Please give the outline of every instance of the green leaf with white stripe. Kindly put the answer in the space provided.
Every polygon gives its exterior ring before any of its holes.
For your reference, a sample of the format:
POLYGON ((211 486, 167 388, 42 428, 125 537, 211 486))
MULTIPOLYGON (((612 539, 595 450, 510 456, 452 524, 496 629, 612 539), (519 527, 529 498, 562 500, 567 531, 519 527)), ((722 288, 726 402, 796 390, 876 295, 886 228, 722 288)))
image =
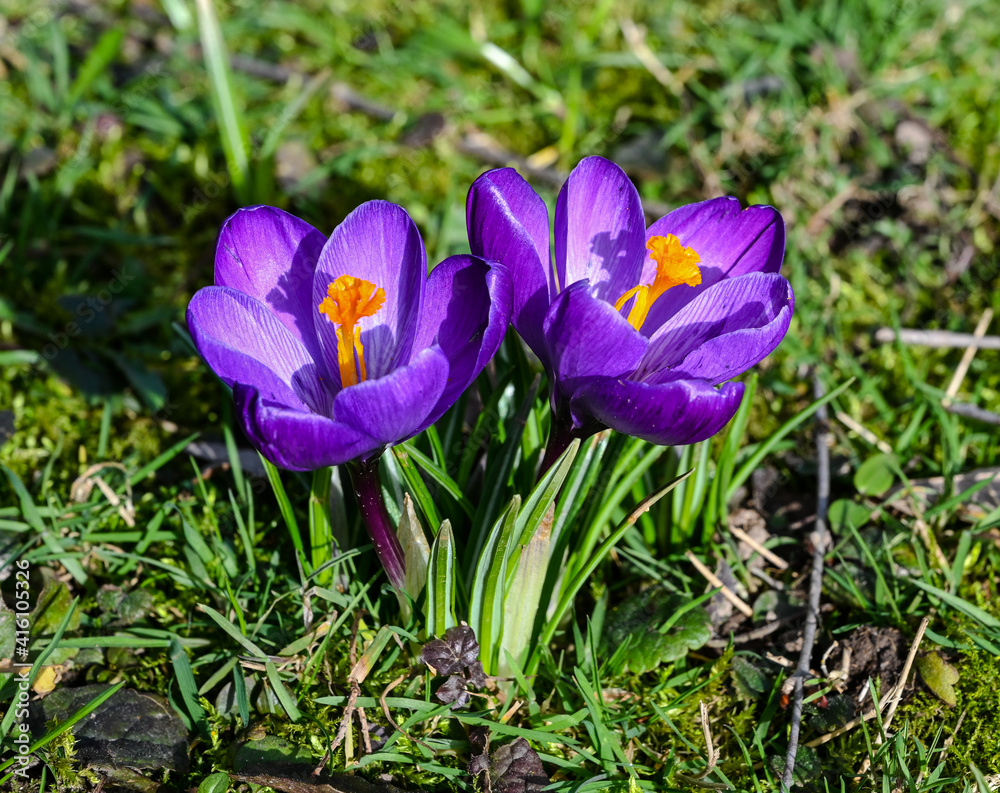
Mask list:
POLYGON ((455 588, 455 550, 450 521, 445 520, 442 524, 431 548, 427 577, 426 620, 429 636, 443 636, 447 629, 457 624, 454 614, 455 588))
POLYGON ((551 510, 526 545, 520 547, 519 556, 509 562, 509 567, 514 570, 504 606, 503 630, 499 651, 499 674, 504 677, 512 677, 514 668, 509 661, 513 659, 519 669, 527 659, 527 652, 532 643, 537 613, 550 561, 553 514, 551 510))
POLYGON ((517 518, 520 508, 520 497, 515 495, 507 509, 494 523, 477 563, 470 603, 470 620, 481 646, 481 656, 486 674, 495 674, 496 668, 494 660, 498 654, 503 622, 504 599, 506 588, 508 560, 516 544, 517 530, 517 518))

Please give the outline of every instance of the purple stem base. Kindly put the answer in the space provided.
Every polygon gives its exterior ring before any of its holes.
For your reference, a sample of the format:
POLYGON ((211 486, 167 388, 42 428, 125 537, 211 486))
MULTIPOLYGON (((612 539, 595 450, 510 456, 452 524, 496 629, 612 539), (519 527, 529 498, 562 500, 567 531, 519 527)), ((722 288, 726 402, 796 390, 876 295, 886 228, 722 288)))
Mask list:
POLYGON ((405 561, 403 551, 396 534, 396 529, 387 511, 382 495, 378 472, 379 459, 377 458, 366 462, 353 462, 348 465, 353 486, 357 498, 363 521, 374 546, 376 553, 393 587, 402 592, 405 579, 405 561))
POLYGON ((585 428, 574 428, 568 405, 564 403, 557 405, 553 405, 551 430, 549 436, 535 482, 540 481, 565 451, 575 438, 583 439, 592 435, 593 431, 588 432, 585 428))

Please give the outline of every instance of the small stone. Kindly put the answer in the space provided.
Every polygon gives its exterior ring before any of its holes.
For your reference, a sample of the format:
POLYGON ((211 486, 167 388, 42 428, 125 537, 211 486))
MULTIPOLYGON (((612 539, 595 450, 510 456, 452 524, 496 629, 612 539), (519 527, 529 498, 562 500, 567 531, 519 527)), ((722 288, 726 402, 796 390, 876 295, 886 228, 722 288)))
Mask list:
MULTIPOLYGON (((137 769, 166 769, 184 772, 188 767, 188 733, 181 720, 163 697, 123 688, 73 728, 77 756, 83 763, 137 769)), ((34 734, 41 737, 50 722, 64 722, 110 687, 101 683, 78 688, 58 689, 44 699, 33 704, 30 712, 29 723, 34 734)))

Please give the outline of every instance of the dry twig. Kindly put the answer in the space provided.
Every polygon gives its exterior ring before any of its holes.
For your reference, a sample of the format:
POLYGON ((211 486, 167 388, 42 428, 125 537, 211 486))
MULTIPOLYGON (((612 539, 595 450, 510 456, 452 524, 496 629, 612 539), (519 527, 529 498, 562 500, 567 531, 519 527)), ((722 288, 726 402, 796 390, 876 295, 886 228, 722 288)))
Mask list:
POLYGON ((838 411, 835 415, 838 420, 869 443, 877 448, 884 453, 892 453, 893 449, 889 444, 879 438, 872 432, 851 417, 843 411, 838 411))
POLYGON ((696 557, 692 551, 688 550, 685 554, 688 559, 700 574, 714 587, 718 588, 721 594, 746 616, 752 618, 753 614, 752 608, 741 599, 730 589, 706 566, 696 557))
POLYGON ((1000 414, 984 409, 972 404, 963 402, 950 402, 944 405, 946 410, 954 414, 993 425, 1000 425, 1000 414))
POLYGON ((748 545, 748 546, 781 570, 786 570, 788 567, 788 563, 776 554, 768 549, 743 530, 734 526, 729 528, 733 535, 748 545))
POLYGON ((649 46, 646 40, 646 30, 635 24, 632 19, 625 17, 620 20, 620 27, 626 42, 631 52, 643 66, 662 86, 675 95, 681 95, 682 87, 676 77, 663 64, 649 46))
POLYGON ((395 730, 410 740, 426 748, 434 755, 435 751, 429 744, 404 731, 393 718, 388 706, 387 699, 389 693, 401 683, 409 677, 410 675, 404 674, 391 681, 382 692, 379 699, 383 714, 391 726, 395 730))
MULTIPOLYGON (((817 509, 816 524, 811 536, 813 551, 808 607, 802 649, 796 671, 789 743, 781 789, 788 791, 792 784, 800 730, 804 696, 804 678, 809 674, 810 662, 818 624, 825 552, 829 546, 830 537, 826 522, 830 491, 830 467, 828 437, 828 419, 826 407, 822 405, 816 413, 817 427, 816 437, 818 476, 817 509)), ((814 374, 814 395, 817 400, 823 397, 824 389, 818 375, 814 374)))
POLYGON ((955 371, 947 389, 942 403, 946 408, 956 395, 978 349, 978 341, 982 339, 993 317, 993 311, 987 307, 973 333, 974 341, 967 347, 959 364, 955 371))
POLYGON ((765 637, 775 632, 784 625, 801 617, 807 611, 804 609, 796 609, 788 614, 764 625, 742 634, 732 636, 732 638, 711 639, 706 645, 711 648, 722 649, 728 647, 730 641, 736 645, 755 641, 765 637))
POLYGON ((890 343, 898 339, 903 344, 940 348, 966 348, 973 344, 980 349, 1000 350, 1000 336, 985 336, 978 338, 973 334, 948 331, 905 328, 897 332, 891 328, 884 327, 877 330, 875 334, 875 340, 880 343, 890 343))
POLYGON ((706 767, 699 776, 702 778, 708 775, 714 768, 717 761, 717 754, 714 745, 710 724, 708 708, 704 701, 700 701, 700 714, 702 722, 703 732, 706 744, 707 758, 707 763, 706 767))

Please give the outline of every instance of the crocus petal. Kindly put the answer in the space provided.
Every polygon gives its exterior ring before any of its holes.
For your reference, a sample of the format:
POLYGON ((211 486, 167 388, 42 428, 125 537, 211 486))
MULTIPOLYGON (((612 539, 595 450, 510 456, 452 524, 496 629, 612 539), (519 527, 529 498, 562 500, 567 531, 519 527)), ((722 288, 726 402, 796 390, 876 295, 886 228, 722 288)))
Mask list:
POLYGON ((791 285, 777 273, 751 273, 737 278, 725 279, 699 295, 675 314, 651 337, 648 351, 633 378, 653 383, 692 378, 718 383, 739 375, 760 361, 775 348, 787 332, 794 304, 791 285))
MULTIPOLYGON (((785 248, 785 226, 780 214, 770 206, 758 205, 742 210, 738 198, 721 197, 679 208, 652 224, 647 232, 647 237, 675 235, 684 246, 693 248, 699 254, 702 283, 698 286, 680 285, 672 288, 654 303, 643 327, 643 333, 650 335, 681 308, 719 281, 755 272, 777 273, 780 269, 785 248)), ((648 283, 656 266, 648 257, 644 266, 642 283, 648 283)))
POLYGON ((470 247, 474 255, 506 265, 513 281, 513 324, 530 348, 546 363, 542 338, 542 322, 552 296, 557 292, 550 257, 548 211, 543 201, 525 180, 512 167, 486 172, 475 181, 469 191, 467 203, 467 224, 470 247))
POLYGON ((451 406, 479 374, 498 349, 510 321, 513 289, 508 270, 501 264, 489 263, 475 256, 459 255, 445 260, 432 271, 427 280, 423 312, 414 341, 414 350, 422 350, 437 344, 449 361, 448 381, 436 407, 425 421, 426 426, 433 423, 451 406))
POLYGON ((229 287, 214 286, 200 289, 191 300, 187 313, 188 325, 198 351, 217 375, 230 386, 239 383, 257 388, 268 398, 292 407, 309 408, 318 412, 328 412, 333 399, 323 384, 323 368, 316 363, 303 343, 259 300, 229 287))
POLYGON ((334 417, 373 437, 382 444, 389 445, 403 441, 421 430, 437 404, 447 384, 450 362, 440 348, 435 346, 424 350, 415 356, 409 364, 398 368, 386 376, 376 380, 370 379, 342 390, 336 397, 334 403, 334 417))
POLYGON ((601 157, 588 157, 580 162, 563 185, 557 200, 554 237, 556 270, 561 288, 588 278, 593 296, 613 303, 623 294, 638 284, 645 256, 645 223, 639 195, 626 174, 615 164, 601 157))
POLYGON ((336 325, 318 311, 318 307, 327 295, 329 285, 341 275, 349 275, 369 281, 385 291, 386 301, 375 315, 359 319, 359 324, 368 379, 377 379, 409 360, 417 321, 420 315, 426 272, 426 252, 415 224, 401 207, 384 201, 369 201, 357 208, 335 229, 320 255, 313 282, 311 307, 327 367, 339 385, 340 380, 337 349, 336 325))
POLYGON ((232 288, 263 302, 306 348, 318 363, 323 361, 314 327, 315 307, 312 303, 313 275, 319 255, 327 238, 309 224, 277 208, 266 206, 254 206, 239 210, 226 220, 220 232, 215 258, 215 284, 232 288))
POLYGON ((312 412, 293 409, 266 399, 256 388, 237 384, 233 392, 239 420, 247 436, 266 458, 279 467, 291 470, 308 471, 327 466, 342 464, 356 458, 364 458, 381 451, 382 445, 372 437, 346 424, 312 412))
POLYGON ((661 445, 682 445, 698 442, 714 435, 732 418, 740 404, 744 389, 743 383, 727 383, 718 389, 703 381, 680 381, 657 385, 615 378, 597 378, 581 386, 571 402, 572 415, 577 426, 589 426, 595 420, 615 430, 661 445))
POLYGON ((600 376, 615 377, 626 376, 635 370, 647 348, 649 342, 630 325, 612 305, 591 295, 588 281, 578 281, 561 292, 547 312, 544 324, 545 338, 556 379, 556 384, 563 396, 571 396, 581 378, 600 376))

